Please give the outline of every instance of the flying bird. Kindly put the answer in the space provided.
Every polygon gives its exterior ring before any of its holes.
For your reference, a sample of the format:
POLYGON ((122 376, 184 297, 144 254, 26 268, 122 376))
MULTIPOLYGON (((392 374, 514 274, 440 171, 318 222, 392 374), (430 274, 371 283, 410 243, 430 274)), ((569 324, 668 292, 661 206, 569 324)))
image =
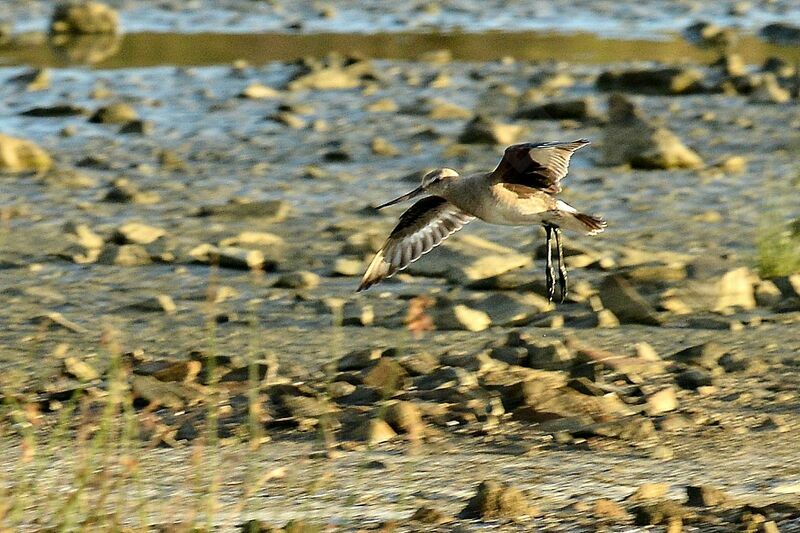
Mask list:
POLYGON ((549 301, 554 299, 556 288, 556 271, 553 265, 552 241, 554 236, 557 254, 560 301, 564 301, 568 291, 567 271, 563 259, 561 230, 565 229, 590 235, 602 232, 607 224, 603 218, 582 213, 556 197, 562 189, 560 183, 567 173, 570 159, 574 152, 590 143, 587 139, 581 139, 570 142, 552 142, 515 144, 506 148, 502 159, 494 171, 461 176, 451 168, 439 168, 424 175, 420 186, 410 192, 376 207, 380 209, 426 194, 401 215, 398 223, 369 265, 357 290, 362 291, 404 269, 437 246, 449 236, 476 218, 492 224, 517 226, 528 225, 542 225, 546 235, 546 279, 549 301))

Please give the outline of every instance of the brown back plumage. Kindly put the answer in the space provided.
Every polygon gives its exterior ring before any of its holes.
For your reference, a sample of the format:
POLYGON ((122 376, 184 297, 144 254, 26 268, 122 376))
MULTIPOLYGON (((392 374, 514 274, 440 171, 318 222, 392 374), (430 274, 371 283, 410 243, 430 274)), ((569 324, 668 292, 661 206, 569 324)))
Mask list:
POLYGON ((580 139, 570 142, 523 143, 510 146, 506 149, 503 158, 498 166, 492 173, 494 179, 498 182, 521 185, 544 191, 550 194, 556 194, 561 191, 560 181, 566 176, 570 160, 573 153, 590 142, 585 139, 580 139))

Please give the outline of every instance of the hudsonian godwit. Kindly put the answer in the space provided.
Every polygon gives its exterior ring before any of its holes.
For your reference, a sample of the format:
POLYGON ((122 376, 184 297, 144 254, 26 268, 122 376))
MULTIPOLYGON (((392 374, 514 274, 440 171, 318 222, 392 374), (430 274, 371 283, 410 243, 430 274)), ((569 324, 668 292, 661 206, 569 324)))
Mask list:
POLYGON ((426 194, 400 216, 399 222, 369 265, 357 290, 364 290, 404 269, 475 218, 494 224, 518 226, 525 225, 543 225, 546 235, 546 275, 548 295, 551 302, 555 294, 555 270, 553 266, 551 241, 554 235, 558 258, 558 281, 562 303, 567 294, 567 272, 563 260, 561 228, 592 235, 602 232, 607 224, 603 218, 582 213, 556 197, 561 190, 560 182, 567 174, 570 158, 575 151, 588 144, 588 140, 580 139, 570 142, 525 143, 508 146, 498 166, 491 172, 460 176, 454 169, 442 168, 431 171, 423 177, 421 185, 412 191, 377 207, 379 209, 426 194))

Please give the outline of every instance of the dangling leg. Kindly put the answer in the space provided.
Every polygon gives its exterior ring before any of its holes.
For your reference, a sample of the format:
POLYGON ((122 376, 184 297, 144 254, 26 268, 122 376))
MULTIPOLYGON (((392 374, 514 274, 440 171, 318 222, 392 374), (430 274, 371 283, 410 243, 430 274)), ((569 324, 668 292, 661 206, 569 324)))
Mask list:
POLYGON ((553 228, 558 256, 558 263, 559 283, 561 287, 560 303, 564 303, 566 297, 568 293, 568 285, 567 270, 564 263, 562 243, 561 242, 561 231, 559 227, 553 228))
POLYGON ((546 281, 548 293, 548 300, 552 302, 555 292, 555 273, 552 260, 552 251, 551 240, 553 227, 549 225, 544 226, 546 233, 546 281))

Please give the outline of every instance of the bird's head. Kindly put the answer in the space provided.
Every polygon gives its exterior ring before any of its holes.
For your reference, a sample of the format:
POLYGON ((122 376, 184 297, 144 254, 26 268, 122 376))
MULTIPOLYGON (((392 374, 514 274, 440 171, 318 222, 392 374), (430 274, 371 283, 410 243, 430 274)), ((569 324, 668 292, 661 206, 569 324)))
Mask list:
POLYGON ((439 168, 425 174, 419 187, 391 201, 385 203, 377 207, 378 210, 413 198, 425 193, 434 195, 438 195, 445 191, 449 185, 455 179, 460 176, 455 170, 448 168, 439 168))

